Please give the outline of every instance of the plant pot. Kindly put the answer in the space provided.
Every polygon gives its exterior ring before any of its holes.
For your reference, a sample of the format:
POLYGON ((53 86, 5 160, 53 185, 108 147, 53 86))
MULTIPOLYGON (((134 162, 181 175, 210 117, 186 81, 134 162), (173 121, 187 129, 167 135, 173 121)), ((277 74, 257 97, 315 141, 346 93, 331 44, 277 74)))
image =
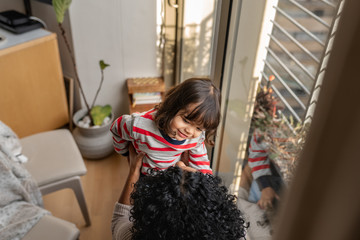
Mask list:
POLYGON ((105 125, 94 128, 95 127, 88 128, 79 126, 78 121, 84 117, 87 111, 86 109, 81 109, 75 113, 73 117, 73 121, 76 127, 72 133, 75 140, 83 157, 87 159, 100 159, 105 157, 111 154, 114 150, 112 140, 112 135, 110 131, 110 127, 113 120, 113 114, 111 114, 109 123, 105 125))

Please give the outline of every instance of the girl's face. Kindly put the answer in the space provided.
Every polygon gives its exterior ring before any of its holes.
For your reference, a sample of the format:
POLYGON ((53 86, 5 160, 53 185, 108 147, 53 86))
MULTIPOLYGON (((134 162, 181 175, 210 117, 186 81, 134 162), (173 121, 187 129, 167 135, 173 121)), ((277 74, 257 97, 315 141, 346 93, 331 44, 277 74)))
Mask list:
POLYGON ((204 129, 200 126, 186 119, 186 116, 197 106, 195 105, 191 106, 191 104, 187 109, 181 110, 177 113, 175 117, 171 120, 170 124, 170 128, 172 132, 168 135, 171 137, 176 139, 177 140, 181 141, 187 139, 198 138, 204 129))

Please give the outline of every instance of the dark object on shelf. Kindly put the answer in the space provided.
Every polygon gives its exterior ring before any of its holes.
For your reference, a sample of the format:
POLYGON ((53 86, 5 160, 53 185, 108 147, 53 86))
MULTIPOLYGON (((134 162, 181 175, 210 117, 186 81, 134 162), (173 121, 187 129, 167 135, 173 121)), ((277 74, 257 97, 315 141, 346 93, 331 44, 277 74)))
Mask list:
POLYGON ((29 20, 27 16, 23 14, 13 10, 8 10, 10 11, 5 11, 0 13, 0 21, 6 24, 11 25, 20 25, 25 23, 29 20))
POLYGON ((13 10, 9 10, 9 11, 0 12, 0 27, 17 34, 22 33, 42 27, 42 24, 39 22, 31 19, 27 16, 19 12, 13 10))
POLYGON ((52 5, 52 0, 36 0, 36 1, 45 3, 51 5, 52 5))

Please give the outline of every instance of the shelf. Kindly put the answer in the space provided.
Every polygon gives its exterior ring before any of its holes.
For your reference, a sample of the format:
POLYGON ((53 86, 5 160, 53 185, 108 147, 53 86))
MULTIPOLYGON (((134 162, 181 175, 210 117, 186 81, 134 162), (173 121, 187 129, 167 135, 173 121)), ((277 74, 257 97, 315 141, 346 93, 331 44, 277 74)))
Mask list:
POLYGON ((0 35, 4 36, 5 40, 1 42, 0 43, 0 50, 3 49, 8 48, 37 39, 42 38, 51 34, 51 32, 41 28, 30 31, 25 33, 19 34, 15 34, 4 29, 0 28, 0 35))
POLYGON ((160 92, 163 100, 164 96, 165 90, 165 85, 163 79, 164 78, 158 77, 155 78, 131 78, 127 79, 127 83, 129 102, 129 106, 130 114, 131 114, 135 112, 143 112, 148 110, 154 107, 154 106, 158 104, 159 103, 149 104, 138 104, 134 106, 133 105, 132 93, 156 92, 160 92))

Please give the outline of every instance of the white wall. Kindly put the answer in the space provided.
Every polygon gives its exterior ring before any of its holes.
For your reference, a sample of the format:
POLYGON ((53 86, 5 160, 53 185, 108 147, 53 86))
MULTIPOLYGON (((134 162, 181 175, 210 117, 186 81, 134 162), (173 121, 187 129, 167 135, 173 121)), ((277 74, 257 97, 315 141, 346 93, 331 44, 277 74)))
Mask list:
POLYGON ((15 10, 20 12, 25 13, 25 8, 22 0, 3 0, 1 1, 0 2, 0 12, 10 10, 15 10))
POLYGON ((86 0, 77 0, 72 2, 69 12, 76 60, 78 65, 78 70, 89 104, 91 104, 100 80, 100 71, 98 65, 98 60, 103 59, 112 66, 105 70, 105 80, 101 91, 97 101, 98 104, 111 104, 114 110, 115 116, 128 112, 128 102, 126 84, 126 79, 130 77, 152 77, 160 75, 156 67, 156 1, 128 0, 110 0, 106 1, 86 0))
MULTIPOLYGON (((101 77, 98 63, 101 58, 111 65, 105 72, 105 79, 100 93, 96 102, 98 104, 111 104, 116 116, 128 112, 128 101, 126 87, 126 79, 132 77, 150 77, 161 76, 156 64, 156 1, 132 0, 73 0, 63 24, 72 38, 79 75, 89 104, 91 104, 96 92, 101 77)), ((33 15, 44 20, 48 26, 50 31, 58 31, 52 6, 32 0, 33 15)), ((24 13, 23 0, 0 0, 0 11, 14 9, 24 13)), ((72 70, 61 37, 58 37, 64 73, 73 76, 72 70)))

